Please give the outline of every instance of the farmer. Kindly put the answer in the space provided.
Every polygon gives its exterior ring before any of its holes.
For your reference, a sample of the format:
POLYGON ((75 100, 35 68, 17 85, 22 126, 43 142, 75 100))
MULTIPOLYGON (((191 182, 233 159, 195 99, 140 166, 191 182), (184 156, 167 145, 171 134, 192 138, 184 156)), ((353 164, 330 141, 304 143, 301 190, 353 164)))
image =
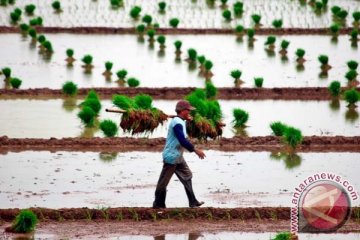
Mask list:
POLYGON ((169 182, 174 173, 175 173, 178 178, 184 186, 188 199, 190 207, 198 207, 205 203, 203 202, 199 202, 196 198, 192 188, 192 173, 183 157, 184 148, 190 152, 195 152, 200 159, 204 159, 205 155, 203 151, 194 147, 186 138, 187 137, 185 121, 188 120, 192 120, 190 113, 194 109, 188 101, 180 100, 176 105, 175 109, 177 116, 172 119, 169 125, 169 128, 165 146, 163 152, 163 166, 157 185, 155 193, 155 200, 153 203, 153 208, 166 208, 165 202, 166 196, 166 189, 169 182))

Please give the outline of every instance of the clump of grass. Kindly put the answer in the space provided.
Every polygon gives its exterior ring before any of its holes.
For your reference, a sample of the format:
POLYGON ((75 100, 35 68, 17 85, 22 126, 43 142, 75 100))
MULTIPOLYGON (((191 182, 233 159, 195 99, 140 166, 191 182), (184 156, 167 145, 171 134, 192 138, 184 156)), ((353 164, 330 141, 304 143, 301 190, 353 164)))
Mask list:
POLYGON ((223 18, 227 21, 231 21, 232 18, 231 11, 227 9, 223 11, 222 14, 223 18))
POLYGON ((298 64, 302 65, 305 61, 304 57, 305 53, 305 50, 300 48, 298 48, 295 53, 297 57, 296 61, 297 61, 298 64))
POLYGON ((111 120, 104 120, 100 122, 100 129, 102 130, 106 137, 113 137, 117 134, 118 130, 118 127, 116 123, 115 123, 111 120))
POLYGON ((251 18, 255 25, 256 26, 260 26, 261 18, 262 18, 261 15, 257 14, 253 14, 252 16, 251 14, 251 18))
POLYGON ((336 23, 333 23, 329 28, 329 30, 333 37, 338 37, 340 30, 340 25, 336 23))
POLYGON ((162 2, 164 1, 158 3, 159 11, 160 13, 164 13, 165 12, 166 4, 167 6, 166 2, 162 2))
POLYGON ((342 21, 344 21, 348 15, 348 12, 346 10, 342 9, 336 14, 337 19, 338 18, 342 21))
POLYGON ((233 114, 234 120, 232 121, 234 128, 242 128, 246 127, 245 125, 249 118, 249 113, 239 108, 236 109, 233 109, 233 114))
POLYGON ((360 94, 355 88, 351 88, 353 89, 347 90, 344 92, 344 98, 347 103, 348 103, 348 107, 356 107, 356 103, 359 101, 360 97, 360 94))
POLYGON ((80 112, 79 111, 78 116, 85 125, 87 127, 92 127, 94 125, 94 121, 96 114, 92 109, 93 108, 87 107, 89 106, 84 106, 80 112))
POLYGON ((331 9, 332 14, 335 16, 341 11, 341 8, 340 7, 335 5, 335 7, 334 5, 331 9))
POLYGON ((270 127, 273 132, 274 135, 277 136, 283 136, 285 131, 286 130, 288 126, 285 124, 278 121, 276 122, 274 122, 270 124, 270 127))
POLYGON ((18 233, 28 233, 34 231, 38 222, 38 219, 36 215, 30 210, 24 209, 26 210, 21 210, 19 214, 18 214, 13 222, 11 227, 11 231, 18 233))
POLYGON ((207 82, 205 88, 206 95, 207 99, 212 99, 216 98, 218 90, 217 89, 211 82, 207 82))
POLYGON ((356 70, 358 66, 358 62, 354 60, 351 60, 347 62, 347 65, 350 70, 356 70))
POLYGON ((61 5, 60 1, 53 1, 52 4, 52 8, 58 13, 62 11, 61 5))
POLYGON ((260 77, 256 78, 254 78, 254 83, 256 87, 261 88, 263 84, 264 79, 260 77))
POLYGON ((272 26, 277 29, 278 29, 282 28, 283 22, 283 20, 281 19, 275 19, 274 21, 273 19, 272 26))
POLYGON ((69 49, 66 50, 66 52, 67 58, 65 60, 70 67, 75 60, 74 56, 73 58, 74 54, 74 50, 69 48, 69 49))
POLYGON ((302 143, 303 139, 303 137, 301 132, 299 129, 292 127, 287 127, 285 130, 283 137, 283 139, 288 145, 289 146, 294 150, 298 145, 302 143))
POLYGON ((169 20, 169 25, 174 28, 177 28, 180 22, 181 21, 177 18, 173 18, 169 20))
POLYGON ((128 86, 131 87, 138 87, 140 85, 140 81, 138 79, 134 78, 129 78, 127 81, 128 86))
POLYGON ((138 19, 139 16, 142 10, 143 9, 139 6, 134 6, 130 11, 130 16, 134 19, 138 19))
POLYGON ((146 14, 146 15, 143 16, 142 21, 148 25, 149 27, 151 25, 152 21, 153 20, 151 15, 146 14))
POLYGON ((85 100, 85 101, 81 103, 81 106, 86 107, 84 106, 89 107, 93 110, 96 115, 98 115, 101 109, 101 103, 99 99, 95 98, 88 98, 86 99, 85 100))
POLYGON ((190 62, 196 62, 197 56, 197 51, 195 49, 191 48, 187 50, 188 54, 188 59, 186 59, 190 62))
POLYGON ((11 72, 12 72, 11 68, 7 67, 3 68, 1 71, 2 73, 5 77, 5 79, 9 79, 11 76, 11 72))
POLYGON ((22 83, 22 82, 23 81, 18 78, 11 78, 10 83, 10 84, 13 88, 18 89, 22 83))
POLYGON ((332 82, 331 82, 328 88, 328 90, 331 96, 334 97, 338 97, 340 95, 341 91, 341 85, 339 81, 334 81, 332 82))
POLYGON ((42 44, 46 41, 46 37, 43 35, 39 35, 37 38, 38 42, 41 44, 42 44))
POLYGON ((82 67, 84 68, 86 73, 90 73, 93 67, 92 63, 93 61, 93 59, 92 55, 86 54, 88 55, 86 55, 80 60, 85 64, 82 67))
POLYGON ((69 96, 73 96, 77 94, 78 90, 77 85, 71 81, 68 81, 63 84, 62 89, 63 93, 69 96))
POLYGON ((27 4, 29 5, 25 5, 25 11, 27 15, 31 16, 33 15, 36 8, 37 7, 33 4, 27 4))

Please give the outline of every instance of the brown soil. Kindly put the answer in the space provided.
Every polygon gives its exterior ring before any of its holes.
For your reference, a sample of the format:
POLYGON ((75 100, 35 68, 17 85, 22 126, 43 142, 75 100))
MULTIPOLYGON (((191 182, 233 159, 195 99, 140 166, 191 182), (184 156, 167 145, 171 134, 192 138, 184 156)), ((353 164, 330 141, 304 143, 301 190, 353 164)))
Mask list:
MULTIPOLYGON (((16 138, 10 138, 4 136, 0 138, 0 152, 33 150, 37 151, 42 150, 46 150, 57 151, 61 150, 76 151, 129 151, 134 150, 161 151, 165 143, 165 138, 128 138, 130 137, 102 138, 97 137, 91 138, 66 138, 58 139, 54 138, 46 139, 36 139, 26 138, 22 139, 16 138)), ((262 136, 258 137, 244 137, 222 138, 212 141, 205 142, 193 141, 196 145, 203 147, 201 148, 225 151, 275 151, 284 150, 280 137, 270 136, 262 136)), ((304 138, 302 145, 297 150, 301 152, 360 152, 360 136, 353 137, 337 136, 309 136, 304 138)))
MULTIPOLYGON (((218 88, 218 99, 247 99, 262 100, 266 99, 285 100, 330 100, 331 98, 327 88, 319 87, 305 87, 301 88, 218 88)), ((172 87, 154 88, 141 87, 139 88, 93 88, 102 98, 109 99, 115 94, 124 94, 129 96, 133 96, 142 93, 151 95, 155 99, 176 100, 182 98, 195 89, 191 87, 183 88, 172 87)), ((38 89, 0 89, 0 98, 60 98, 65 96, 60 89, 37 88, 38 89)), ((90 88, 82 88, 78 90, 78 96, 81 97, 85 96, 90 90, 90 88)), ((357 88, 359 92, 360 88, 357 88)))
MULTIPOLYGON (((104 27, 73 27, 69 28, 65 27, 36 27, 37 32, 48 33, 61 33, 102 34, 136 34, 136 28, 126 28, 104 27)), ((256 35, 267 35, 271 34, 280 35, 307 35, 305 34, 314 35, 329 35, 329 31, 328 28, 283 28, 279 29, 269 28, 260 28, 256 30, 256 35)), ((157 29, 157 34, 235 34, 234 29, 208 28, 209 29, 198 28, 161 28, 157 29)), ((16 27, 0 26, 0 33, 18 33, 19 29, 16 27)), ((343 28, 340 30, 340 34, 347 34, 351 32, 352 28, 343 28)))

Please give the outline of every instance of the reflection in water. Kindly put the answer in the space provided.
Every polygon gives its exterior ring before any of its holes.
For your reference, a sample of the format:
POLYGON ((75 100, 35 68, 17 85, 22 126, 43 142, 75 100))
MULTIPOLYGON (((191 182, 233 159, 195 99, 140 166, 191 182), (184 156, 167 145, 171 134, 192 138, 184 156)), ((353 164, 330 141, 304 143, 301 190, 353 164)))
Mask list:
MULTIPOLYGON (((188 236, 188 240, 197 240, 201 237, 202 237, 204 236, 200 233, 189 233, 188 236)), ((155 240, 166 240, 166 235, 164 234, 162 235, 155 236, 153 237, 154 239, 155 240)))
POLYGON ((328 71, 321 71, 318 76, 321 80, 322 79, 328 78, 328 71))
POLYGON ((243 37, 244 36, 237 36, 236 38, 236 42, 239 43, 243 43, 244 42, 243 37))
POLYGON ((160 57, 164 57, 165 55, 165 50, 164 49, 160 49, 157 54, 159 58, 160 57))
POLYGON ((305 66, 302 64, 297 64, 296 66, 296 70, 297 72, 301 72, 305 70, 305 66))
POLYGON ((246 127, 241 127, 237 128, 234 128, 234 131, 233 131, 235 135, 235 136, 248 137, 248 132, 246 131, 246 127))
POLYGON ((334 44, 338 44, 338 37, 337 36, 333 36, 331 39, 331 43, 334 44))
POLYGON ((69 97, 64 99, 62 105, 63 109, 64 109, 68 112, 72 112, 75 108, 76 110, 77 105, 77 101, 76 97, 69 97))
POLYGON ((254 43, 255 39, 251 39, 251 41, 249 38, 248 42, 248 46, 247 44, 248 48, 249 51, 254 49, 254 43))
POLYGON ((144 36, 138 36, 137 38, 137 42, 140 43, 144 43, 145 41, 145 40, 144 36))
POLYGON ((116 152, 100 152, 99 154, 99 158, 104 162, 111 162, 117 158, 118 153, 116 152))
POLYGON ((345 114, 345 116, 346 120, 352 123, 353 123, 359 118, 359 114, 357 110, 355 109, 357 108, 348 108, 348 109, 345 114))
POLYGON ((82 132, 79 137, 87 138, 91 138, 94 137, 95 133, 100 129, 97 126, 99 125, 95 123, 94 125, 96 126, 92 127, 84 127, 83 131, 82 132))
POLYGON ((270 157, 270 159, 277 160, 283 160, 287 169, 292 169, 301 165, 302 160, 301 156, 295 153, 281 152, 271 152, 270 157))
POLYGON ((358 48, 358 44, 357 40, 352 40, 351 42, 351 46, 353 49, 357 49, 358 48))
POLYGON ((196 62, 194 62, 190 61, 188 65, 188 70, 192 71, 196 70, 197 65, 196 62))
POLYGON ((282 55, 281 58, 281 62, 284 64, 288 63, 289 59, 287 55, 282 55))
POLYGON ((338 111, 340 108, 340 103, 339 99, 332 99, 329 104, 330 109, 334 111, 338 111))
POLYGON ((275 55, 275 51, 271 49, 265 49, 266 52, 268 57, 274 57, 275 55))

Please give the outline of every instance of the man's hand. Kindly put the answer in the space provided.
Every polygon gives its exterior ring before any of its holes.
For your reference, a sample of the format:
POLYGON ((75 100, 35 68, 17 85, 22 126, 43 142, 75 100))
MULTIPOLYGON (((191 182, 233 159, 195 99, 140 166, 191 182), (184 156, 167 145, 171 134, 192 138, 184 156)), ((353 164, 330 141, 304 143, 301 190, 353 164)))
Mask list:
POLYGON ((205 153, 201 150, 199 149, 195 149, 194 151, 200 159, 204 159, 206 157, 205 153))

